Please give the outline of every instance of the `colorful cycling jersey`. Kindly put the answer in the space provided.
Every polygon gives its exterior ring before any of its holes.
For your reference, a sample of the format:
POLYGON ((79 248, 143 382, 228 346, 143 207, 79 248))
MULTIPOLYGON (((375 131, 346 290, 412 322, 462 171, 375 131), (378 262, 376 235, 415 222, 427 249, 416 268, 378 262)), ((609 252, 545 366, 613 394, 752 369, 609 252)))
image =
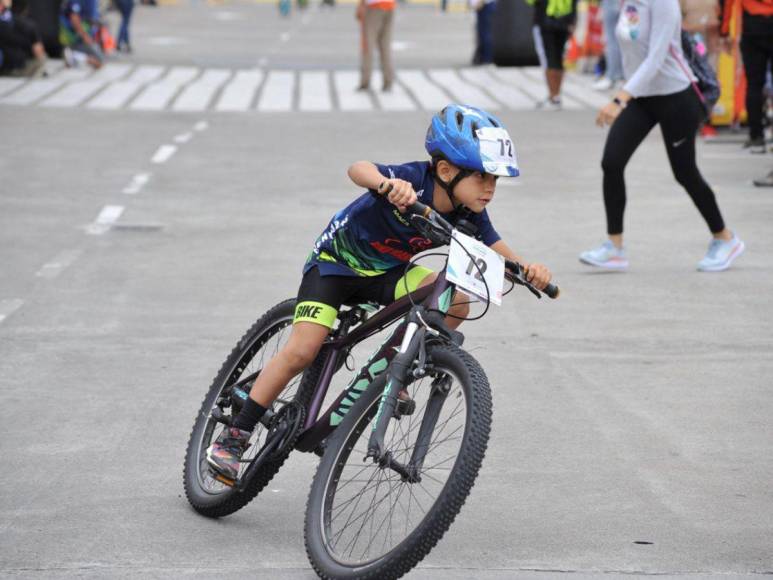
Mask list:
MULTIPOLYGON (((406 215, 402 214, 387 199, 372 192, 366 192, 334 216, 318 239, 304 267, 304 273, 316 264, 322 275, 377 276, 395 267, 404 266, 415 254, 439 246, 423 236, 412 227, 406 215)), ((375 164, 382 175, 411 182, 420 202, 432 206, 434 183, 429 162, 412 162, 400 165, 375 164)), ((465 218, 477 227, 478 232, 476 237, 489 246, 500 239, 485 210, 479 214, 471 213, 465 218)), ((440 214, 451 222, 450 214, 440 214)))

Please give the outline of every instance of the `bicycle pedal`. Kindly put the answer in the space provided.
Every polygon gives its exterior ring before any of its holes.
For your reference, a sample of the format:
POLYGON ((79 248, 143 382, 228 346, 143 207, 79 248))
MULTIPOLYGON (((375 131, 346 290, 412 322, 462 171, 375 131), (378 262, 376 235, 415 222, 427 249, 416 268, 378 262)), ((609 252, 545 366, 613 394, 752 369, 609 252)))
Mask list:
POLYGON ((412 415, 415 411, 416 404, 413 399, 404 400, 399 398, 396 407, 395 405, 394 417, 398 419, 404 416, 408 416, 412 415))
POLYGON ((232 487, 236 486, 236 481, 232 479, 226 477, 213 469, 210 469, 210 473, 215 480, 227 486, 232 487))

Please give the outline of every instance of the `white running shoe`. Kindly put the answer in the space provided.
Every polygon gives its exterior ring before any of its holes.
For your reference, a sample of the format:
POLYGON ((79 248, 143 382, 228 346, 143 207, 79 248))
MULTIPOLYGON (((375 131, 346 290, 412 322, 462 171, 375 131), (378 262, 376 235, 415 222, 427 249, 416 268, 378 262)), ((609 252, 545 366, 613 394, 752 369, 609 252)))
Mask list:
POLYGON ((745 246, 744 242, 734 234, 731 240, 725 240, 713 239, 710 243, 706 254, 702 260, 698 263, 698 270, 702 271, 711 272, 722 271, 728 269, 734 260, 743 253, 745 246))
POLYGON ((544 100, 537 103, 536 106, 537 109, 551 111, 558 111, 562 110, 562 103, 560 98, 553 98, 549 97, 544 100))
POLYGON ((614 270, 624 270, 628 268, 629 264, 623 248, 617 248, 609 239, 598 247, 581 253, 579 256, 580 261, 586 264, 602 268, 614 270))
POLYGON ((593 89, 599 91, 607 91, 613 88, 615 84, 612 80, 605 76, 603 76, 591 85, 593 89))

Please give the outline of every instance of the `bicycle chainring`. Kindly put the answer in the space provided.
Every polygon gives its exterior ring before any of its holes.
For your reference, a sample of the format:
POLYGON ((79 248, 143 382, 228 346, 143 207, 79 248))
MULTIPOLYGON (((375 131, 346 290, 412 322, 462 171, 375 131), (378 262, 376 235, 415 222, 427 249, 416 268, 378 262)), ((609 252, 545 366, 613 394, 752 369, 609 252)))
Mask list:
POLYGON ((306 411, 304 406, 296 401, 291 401, 280 408, 272 418, 266 441, 270 441, 275 437, 281 437, 280 441, 270 456, 271 460, 291 452, 297 442, 303 429, 306 411))

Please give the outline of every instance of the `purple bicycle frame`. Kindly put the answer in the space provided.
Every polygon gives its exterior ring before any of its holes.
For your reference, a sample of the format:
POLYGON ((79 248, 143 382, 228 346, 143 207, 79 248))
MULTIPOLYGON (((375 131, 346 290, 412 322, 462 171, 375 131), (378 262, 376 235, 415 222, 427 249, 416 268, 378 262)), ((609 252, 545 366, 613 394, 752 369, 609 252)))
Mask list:
POLYGON ((441 271, 432 284, 421 288, 385 307, 371 318, 342 337, 329 339, 325 344, 328 349, 323 369, 314 389, 313 399, 307 413, 303 431, 296 446, 299 451, 312 451, 326 438, 332 433, 356 400, 370 383, 383 373, 399 349, 405 328, 405 322, 401 323, 361 369, 349 385, 330 406, 323 415, 319 417, 320 410, 329 388, 340 353, 345 349, 388 326, 408 314, 413 304, 420 303, 429 309, 447 311, 454 285, 446 280, 445 271, 441 271), (372 361, 377 361, 377 368, 373 369, 372 361))

